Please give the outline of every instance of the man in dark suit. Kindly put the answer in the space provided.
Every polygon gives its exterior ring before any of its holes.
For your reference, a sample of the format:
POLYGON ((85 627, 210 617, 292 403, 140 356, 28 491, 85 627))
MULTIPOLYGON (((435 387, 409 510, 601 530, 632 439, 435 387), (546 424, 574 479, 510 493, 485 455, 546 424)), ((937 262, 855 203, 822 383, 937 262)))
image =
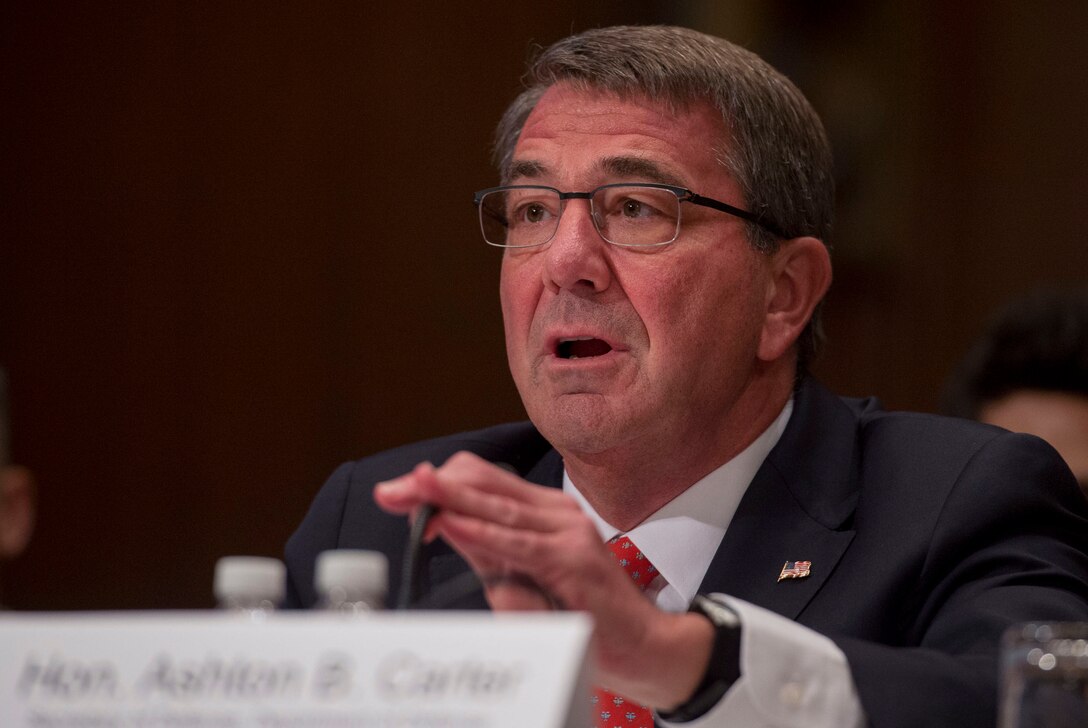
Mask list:
POLYGON ((610 28, 564 39, 534 62, 529 85, 500 122, 496 149, 503 186, 476 193, 485 242, 505 248, 500 285, 510 368, 531 421, 403 447, 338 469, 286 548, 293 604, 312 604, 312 558, 325 548, 373 548, 400 559, 409 516, 425 503, 440 509, 428 528, 432 588, 469 569, 481 579, 490 608, 587 610, 597 621, 592 650, 601 683, 618 693, 597 706, 601 725, 648 725, 636 702, 657 710, 658 721, 718 725, 837 726, 994 725, 998 640, 1003 629, 1017 621, 1088 619, 1088 518, 1070 473, 1041 441, 940 418, 882 412, 874 401, 839 400, 804 373, 815 346, 813 317, 830 282, 831 157, 821 123, 798 90, 760 59, 722 40, 678 28, 610 28), (646 593, 640 593, 623 564, 654 566, 646 593))

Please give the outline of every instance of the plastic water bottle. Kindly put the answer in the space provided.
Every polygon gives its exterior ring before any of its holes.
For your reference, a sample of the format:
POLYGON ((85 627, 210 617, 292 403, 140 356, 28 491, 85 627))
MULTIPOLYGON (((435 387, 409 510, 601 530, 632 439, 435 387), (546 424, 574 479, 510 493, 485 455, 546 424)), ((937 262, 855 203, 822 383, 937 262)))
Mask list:
POLYGON ((388 561, 383 553, 372 551, 343 549, 322 552, 317 558, 315 573, 315 586, 319 598, 318 608, 350 615, 357 615, 382 609, 385 603, 388 587, 388 561))
POLYGON ((248 615, 254 621, 261 621, 284 600, 286 588, 286 569, 282 562, 275 558, 246 556, 229 556, 218 559, 215 569, 213 590, 220 608, 248 615))

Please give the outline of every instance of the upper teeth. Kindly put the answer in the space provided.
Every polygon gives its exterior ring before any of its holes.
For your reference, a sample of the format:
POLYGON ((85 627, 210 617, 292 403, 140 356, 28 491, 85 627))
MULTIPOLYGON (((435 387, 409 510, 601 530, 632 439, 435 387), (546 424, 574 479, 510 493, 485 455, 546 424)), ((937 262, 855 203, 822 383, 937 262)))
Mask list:
POLYGON ((581 357, 573 353, 572 349, 569 345, 575 342, 582 341, 589 341, 596 340, 596 337, 590 336, 577 336, 573 337, 568 337, 560 338, 558 342, 558 351, 559 355, 569 360, 577 359, 581 357))

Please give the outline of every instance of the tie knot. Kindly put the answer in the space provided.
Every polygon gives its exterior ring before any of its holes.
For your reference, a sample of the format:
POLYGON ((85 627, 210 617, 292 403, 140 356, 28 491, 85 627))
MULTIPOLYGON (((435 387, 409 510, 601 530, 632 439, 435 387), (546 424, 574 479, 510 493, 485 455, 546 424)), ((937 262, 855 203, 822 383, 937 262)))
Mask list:
POLYGON ((640 589, 645 589, 654 579, 657 575, 657 570, 626 535, 613 537, 608 543, 609 549, 620 565, 640 589))

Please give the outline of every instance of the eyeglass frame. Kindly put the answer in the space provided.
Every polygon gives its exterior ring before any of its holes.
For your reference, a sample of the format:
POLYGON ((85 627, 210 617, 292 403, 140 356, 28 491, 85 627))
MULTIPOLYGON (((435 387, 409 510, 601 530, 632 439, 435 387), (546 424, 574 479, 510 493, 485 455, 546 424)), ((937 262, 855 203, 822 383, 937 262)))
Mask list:
POLYGON ((682 215, 679 203, 687 202, 723 212, 757 225, 777 238, 782 239, 787 238, 776 226, 762 219, 762 216, 718 200, 700 195, 687 188, 661 183, 620 182, 602 185, 588 192, 563 192, 556 188, 545 185, 505 185, 483 189, 474 193, 474 203, 478 210, 478 218, 485 243, 494 247, 515 249, 539 247, 550 242, 558 231, 559 219, 565 209, 565 201, 571 199, 588 199, 591 207, 591 218, 595 229, 606 243, 620 247, 639 248, 651 248, 672 244, 680 235, 682 215), (616 243, 608 240, 600 230, 597 219, 592 210, 593 197, 602 190, 616 187, 634 187, 666 190, 676 195, 678 204, 677 227, 672 239, 658 243, 640 244, 616 243), (484 233, 482 216, 483 212, 482 203, 484 197, 492 193, 517 189, 534 189, 549 190, 557 193, 561 206, 554 231, 546 240, 526 245, 506 245, 490 242, 484 233))

